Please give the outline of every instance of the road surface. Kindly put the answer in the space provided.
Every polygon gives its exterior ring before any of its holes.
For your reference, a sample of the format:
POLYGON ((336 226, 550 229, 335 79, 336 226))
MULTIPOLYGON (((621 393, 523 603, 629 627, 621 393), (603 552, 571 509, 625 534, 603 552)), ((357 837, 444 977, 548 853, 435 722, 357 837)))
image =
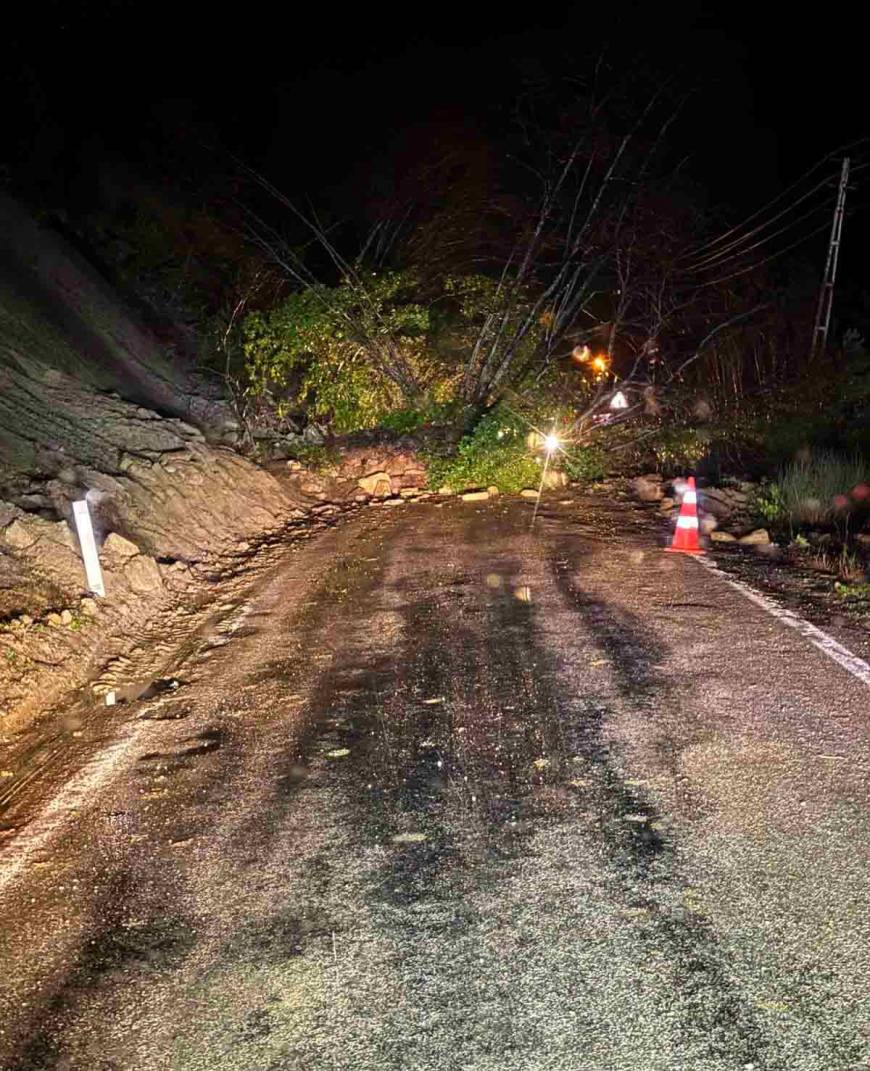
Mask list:
POLYGON ((136 703, 84 712, 64 765, 14 798, 0 830, 0 1069, 231 1071, 406 1071, 851 1071, 870 1067, 870 689, 811 644, 688 557, 662 554, 651 523, 626 507, 574 494, 550 500, 530 534, 531 502, 421 504, 366 512, 282 557, 167 684, 136 703))

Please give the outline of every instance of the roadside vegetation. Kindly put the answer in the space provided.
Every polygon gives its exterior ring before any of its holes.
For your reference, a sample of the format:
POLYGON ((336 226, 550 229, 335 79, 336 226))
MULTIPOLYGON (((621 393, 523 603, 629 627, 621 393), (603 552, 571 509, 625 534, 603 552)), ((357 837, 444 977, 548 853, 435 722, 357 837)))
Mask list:
MULTIPOLYGON (((863 556, 867 511, 862 495, 870 452, 870 313, 859 298, 834 323, 826 352, 808 354, 820 274, 815 252, 805 260, 801 216, 784 203, 741 224, 707 203, 670 155, 669 134, 682 105, 675 92, 639 82, 589 86, 576 82, 539 86, 518 104, 511 119, 470 146, 459 139, 446 155, 435 146, 384 192, 361 191, 353 208, 300 206, 234 159, 219 167, 175 169, 210 176, 184 190, 147 179, 115 190, 113 207, 80 226, 84 239, 148 309, 178 359, 190 361, 235 407, 238 446, 264 459, 277 455, 314 463, 332 443, 353 436, 410 437, 427 459, 432 486, 521 488, 541 478, 541 436, 555 432, 561 444, 547 463, 582 481, 651 470, 675 477, 691 472, 712 482, 734 475, 758 483, 756 518, 784 542, 830 540, 823 552, 863 556), (765 240, 764 229, 774 218, 781 241, 765 240)), ((822 200, 807 202, 801 185, 788 197, 824 217, 829 212, 822 172, 839 164, 830 158, 808 174, 822 200)))

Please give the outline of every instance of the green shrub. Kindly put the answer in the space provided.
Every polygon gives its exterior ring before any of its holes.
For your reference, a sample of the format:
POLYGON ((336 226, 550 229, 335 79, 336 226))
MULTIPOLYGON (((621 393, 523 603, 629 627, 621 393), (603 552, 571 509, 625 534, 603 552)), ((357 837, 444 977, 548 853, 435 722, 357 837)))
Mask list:
POLYGON ((647 444, 654 454, 662 472, 681 473, 694 470, 701 459, 705 457, 710 447, 710 433, 705 429, 698 429, 690 427, 660 427, 649 439, 647 444))
POLYGON ((779 484, 766 482, 759 486, 750 505, 751 511, 770 526, 775 526, 784 519, 786 512, 785 501, 779 484))
POLYGON ((291 294, 269 312, 250 312, 242 325, 249 391, 254 397, 277 394, 279 415, 283 408, 298 406, 341 432, 377 426, 389 413, 407 403, 406 392, 397 379, 399 366, 420 388, 429 388, 439 372, 425 344, 430 322, 428 308, 410 299, 417 281, 405 272, 366 273, 364 283, 347 280, 332 288, 318 284, 291 294))
POLYGON ((794 529, 802 525, 834 525, 848 516, 850 502, 848 497, 853 488, 867 480, 867 465, 859 456, 845 457, 834 452, 823 450, 790 463, 784 467, 776 481, 765 486, 756 501, 757 510, 770 524, 788 526, 794 529))
POLYGON ((834 584, 835 591, 840 597, 847 600, 862 601, 866 601, 870 600, 870 583, 853 583, 849 584, 838 581, 834 584))
POLYGON ((463 488, 496 486, 508 493, 537 485, 541 476, 541 467, 526 444, 527 428, 522 420, 499 406, 483 418, 472 433, 461 440, 453 457, 429 456, 428 461, 428 485, 434 489, 446 485, 458 490, 463 488))
POLYGON ((572 480, 598 480, 603 478, 607 470, 607 452, 599 445, 595 444, 583 447, 568 447, 561 461, 561 465, 572 480))
POLYGON ((416 408, 407 408, 397 409, 384 415, 380 422, 380 427, 400 435, 409 434, 427 425, 448 423, 455 415, 456 403, 431 401, 416 408))

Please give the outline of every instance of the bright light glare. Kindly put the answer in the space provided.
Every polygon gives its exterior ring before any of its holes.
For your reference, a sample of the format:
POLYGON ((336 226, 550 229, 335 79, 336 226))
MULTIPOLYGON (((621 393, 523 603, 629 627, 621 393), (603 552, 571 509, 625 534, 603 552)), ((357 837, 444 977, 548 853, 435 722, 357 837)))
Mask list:
POLYGON ((598 372, 603 372, 607 370, 609 363, 607 357, 603 355, 596 355, 591 362, 593 369, 598 372))
POLYGON ((556 450, 560 445, 558 437, 552 433, 544 436, 544 445, 549 453, 556 450))

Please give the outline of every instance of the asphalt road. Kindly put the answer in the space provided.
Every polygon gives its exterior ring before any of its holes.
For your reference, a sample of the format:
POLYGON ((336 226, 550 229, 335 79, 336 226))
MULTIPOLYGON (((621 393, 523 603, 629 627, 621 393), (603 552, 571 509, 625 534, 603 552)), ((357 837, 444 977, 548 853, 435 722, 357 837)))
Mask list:
POLYGON ((615 505, 573 496, 548 503, 531 534, 529 501, 414 506, 367 512, 285 557, 178 672, 178 685, 132 704, 90 712, 75 755, 49 785, 20 797, 4 819, 0 864, 0 1069, 364 1071, 371 1069, 505 1071, 852 1071, 870 1067, 870 690, 802 638, 687 557, 663 554, 644 518, 615 505))

